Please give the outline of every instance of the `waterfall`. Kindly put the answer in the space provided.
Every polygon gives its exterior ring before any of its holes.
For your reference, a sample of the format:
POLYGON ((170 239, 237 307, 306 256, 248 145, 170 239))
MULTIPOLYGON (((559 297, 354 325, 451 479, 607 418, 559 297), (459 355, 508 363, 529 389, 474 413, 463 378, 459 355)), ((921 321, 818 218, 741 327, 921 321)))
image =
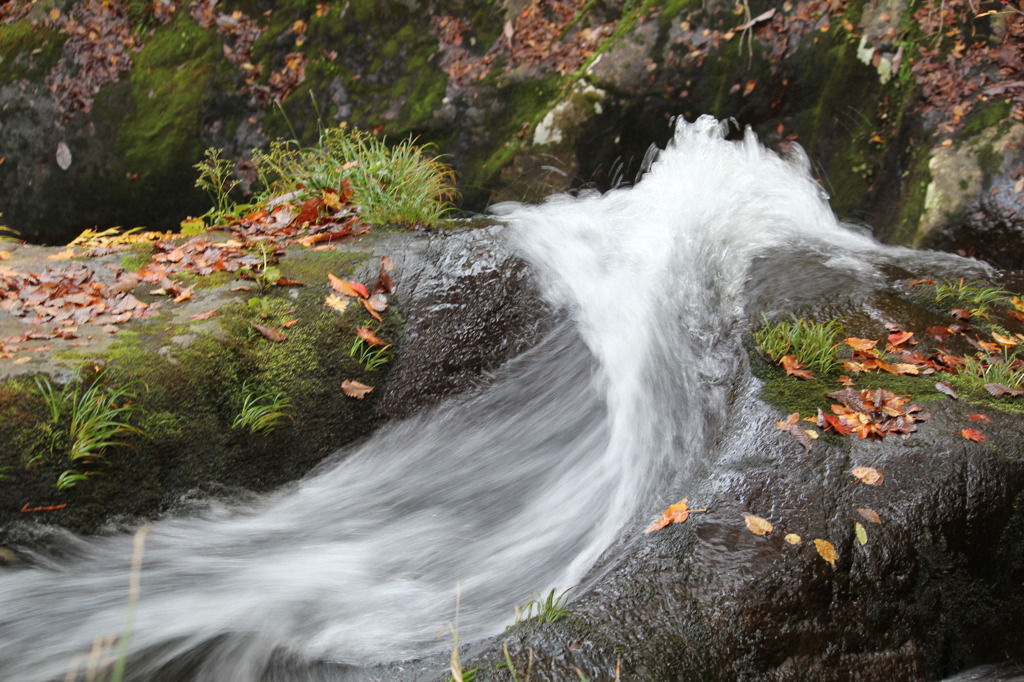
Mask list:
MULTIPOLYGON (((563 321, 536 347, 513 361, 484 389, 382 430, 369 441, 294 485, 254 503, 156 522, 146 541, 129 671, 131 679, 192 679, 222 682, 258 680, 276 658, 364 666, 429 654, 451 646, 440 631, 455 618, 456 584, 460 593, 459 634, 463 642, 500 632, 511 620, 513 608, 538 592, 573 587, 617 537, 642 530, 669 491, 668 484, 711 456, 714 436, 742 373, 748 275, 753 260, 772 250, 796 249, 812 253, 815 266, 872 279, 878 263, 899 253, 837 223, 800 155, 785 160, 760 146, 749 132, 741 142, 726 141, 720 123, 704 116, 693 124, 679 123, 673 141, 635 186, 605 193, 555 197, 538 206, 506 204, 494 208, 563 321)), ((94 638, 121 632, 126 612, 132 537, 76 539, 64 560, 0 575, 0 679, 32 682, 63 678, 74 655, 87 652, 94 638)))

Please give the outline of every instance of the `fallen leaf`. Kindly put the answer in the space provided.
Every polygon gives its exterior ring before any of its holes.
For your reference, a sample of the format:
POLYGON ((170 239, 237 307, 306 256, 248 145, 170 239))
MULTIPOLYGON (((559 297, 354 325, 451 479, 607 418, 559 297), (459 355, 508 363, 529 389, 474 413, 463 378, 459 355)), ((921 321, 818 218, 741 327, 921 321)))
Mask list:
POLYGON ((854 385, 854 381, 849 377, 845 375, 842 375, 836 380, 841 384, 848 387, 854 385))
POLYGON ((868 540, 867 532, 864 526, 859 522, 855 522, 855 532, 857 539, 862 546, 867 544, 868 540))
POLYGON ((344 380, 342 383, 342 390, 347 396, 358 399, 361 399, 375 388, 373 387, 354 380, 344 380))
POLYGON ((903 331, 891 334, 887 338, 889 344, 895 347, 899 346, 910 341, 914 334, 913 332, 906 332, 903 331))
POLYGON ((76 256, 77 254, 75 250, 71 248, 68 248, 64 250, 47 256, 46 255, 46 259, 51 260, 64 260, 72 258, 76 256))
POLYGON ((972 421, 977 421, 989 423, 993 423, 992 422, 991 418, 984 414, 978 413, 967 414, 968 419, 972 421))
POLYGON ((747 513, 743 513, 746 526, 754 535, 762 536, 771 533, 773 530, 773 525, 764 518, 753 515, 747 513))
POLYGON ((668 507, 658 519, 644 530, 645 535, 661 529, 672 523, 684 523, 688 518, 690 513, 708 511, 705 509, 690 509, 688 506, 688 498, 684 498, 679 502, 668 507))
MULTIPOLYGON (((785 421, 776 421, 777 428, 788 433, 800 444, 808 451, 812 448, 812 438, 807 434, 813 433, 796 425, 800 418, 799 412, 789 415, 785 421)), ((818 438, 816 433, 813 438, 818 438)))
POLYGON ((881 524, 881 520, 879 516, 873 509, 869 508, 855 508, 855 512, 856 511, 866 520, 872 523, 877 524, 881 524))
POLYGON ((200 321, 208 319, 214 315, 219 312, 219 309, 212 309, 212 310, 202 313, 197 314, 190 316, 190 319, 200 321))
POLYGON ((927 327, 926 334, 940 341, 947 339, 954 335, 954 331, 949 327, 938 325, 927 327))
POLYGON ((364 286, 359 283, 346 280, 339 278, 328 272, 328 279, 333 290, 346 296, 354 298, 368 298, 369 295, 364 286))
POLYGON ((72 157, 71 152, 67 144, 63 141, 58 143, 56 153, 56 160, 59 167, 66 172, 72 163, 72 157))
POLYGON ((926 284, 933 284, 936 282, 932 279, 918 279, 916 280, 912 280, 907 282, 907 286, 914 286, 926 284))
POLYGON ((255 324, 254 322, 253 326, 259 333, 272 342, 282 342, 286 340, 287 336, 278 330, 263 325, 255 324))
POLYGON ((789 533, 785 535, 784 540, 788 543, 792 545, 798 545, 802 543, 802 539, 800 536, 793 533, 789 533))
POLYGON ((785 370, 788 376, 795 376, 802 379, 814 379, 813 374, 801 363, 797 359, 795 355, 787 355, 780 358, 780 363, 785 370))
POLYGON ((370 314, 372 317, 378 321, 382 321, 382 318, 373 305, 368 299, 360 296, 357 300, 358 300, 370 314))
POLYGON ((867 485, 876 486, 881 485, 884 481, 884 472, 872 467, 861 467, 852 468, 851 472, 859 481, 867 485))
POLYGON ((343 313, 349 304, 349 299, 346 297, 340 297, 334 294, 330 294, 325 297, 325 305, 339 312, 343 313))
POLYGON ((816 548, 820 556, 834 568, 835 568, 839 557, 835 547, 828 541, 821 539, 815 539, 814 542, 816 548))
POLYGON ((960 308, 955 308, 950 311, 952 316, 958 319, 963 320, 967 320, 973 317, 973 313, 969 310, 960 308))
POLYGON ((372 345, 387 345, 385 341, 376 336, 374 331, 367 327, 358 327, 356 330, 357 336, 372 345))
POLYGON ((282 325, 285 329, 290 328, 299 322, 299 318, 295 318, 286 321, 282 323, 282 325))
POLYGON ((1008 348, 1016 346, 1018 342, 1015 338, 1006 337, 1001 335, 996 332, 992 332, 992 336, 995 341, 1002 346, 1008 348))
POLYGON ((844 338, 844 343, 855 350, 863 352, 868 352, 874 349, 878 342, 877 340, 857 338, 858 337, 850 337, 845 339, 844 338))
POLYGON ((976 442, 980 442, 985 439, 985 435, 981 432, 975 429, 961 429, 959 432, 964 439, 976 442))
POLYGON ((959 396, 952 386, 946 382, 940 382, 935 383, 935 389, 943 393, 954 400, 959 400, 959 396))
POLYGON ((1007 386, 1001 383, 988 383, 983 386, 985 390, 995 397, 1000 398, 1006 395, 1013 397, 1021 396, 1022 391, 1007 386))

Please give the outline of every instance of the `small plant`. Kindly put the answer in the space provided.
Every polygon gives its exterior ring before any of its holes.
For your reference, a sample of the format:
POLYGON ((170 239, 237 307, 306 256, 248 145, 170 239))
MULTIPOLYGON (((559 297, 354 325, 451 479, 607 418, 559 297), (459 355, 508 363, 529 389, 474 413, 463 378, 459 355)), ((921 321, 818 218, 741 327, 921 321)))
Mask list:
POLYGON ((1017 389, 1024 388, 1024 362, 1008 354, 1001 358, 991 359, 982 359, 976 356, 972 357, 965 357, 962 364, 958 368, 958 375, 963 383, 975 390, 983 390, 985 384, 994 383, 1002 384, 1008 387, 1017 389))
POLYGON ((357 359, 366 372, 375 371, 388 362, 389 358, 387 357, 386 352, 391 346, 391 344, 380 346, 373 345, 358 336, 354 341, 349 353, 349 356, 357 359))
POLYGON ((552 589, 545 597, 537 593, 534 599, 528 602, 521 608, 515 606, 515 624, 534 619, 542 623, 554 622, 563 615, 568 614, 569 610, 561 608, 565 602, 569 589, 564 591, 556 597, 556 590, 552 589))
POLYGON ((271 433, 286 420, 292 419, 290 412, 293 406, 289 398, 281 391, 260 393, 250 389, 247 384, 243 384, 243 391, 245 395, 241 410, 232 423, 232 428, 244 429, 255 435, 267 435, 271 433))
POLYGON ((239 180, 231 178, 234 164, 226 159, 220 157, 221 150, 211 147, 204 152, 204 159, 192 166, 198 171, 198 176, 195 182, 196 187, 207 192, 214 204, 209 213, 215 221, 221 218, 230 211, 232 204, 229 193, 239 184, 239 180))
POLYGON ((1008 298, 1014 295, 1011 292, 989 286, 981 281, 967 282, 962 278, 957 281, 946 281, 935 285, 935 301, 941 301, 951 299, 955 307, 961 307, 970 311, 972 315, 988 319, 988 314, 992 309, 1006 305, 1008 298))
MULTIPOLYGON (((137 409, 131 401, 130 385, 108 390, 104 389, 101 370, 85 389, 76 382, 70 382, 58 392, 47 377, 35 380, 48 410, 51 423, 58 426, 67 425, 66 431, 62 429, 56 430, 50 444, 50 455, 54 454, 66 444, 68 456, 72 463, 93 464, 105 461, 105 453, 108 448, 127 444, 119 439, 128 433, 142 433, 139 429, 131 425, 127 420, 137 409)), ((85 480, 94 473, 68 469, 58 477, 57 488, 63 490, 85 480)), ((36 456, 29 463, 39 460, 43 456, 36 456)))
MULTIPOLYGON (((18 231, 3 225, 0 225, 0 241, 21 241, 19 237, 18 231)), ((2 213, 0 213, 0 217, 2 217, 2 213)))
POLYGON ((304 200, 320 196, 327 190, 337 192, 348 185, 364 222, 374 225, 432 225, 443 219, 451 209, 451 202, 456 196, 453 171, 426 146, 419 146, 411 137, 392 147, 365 132, 343 126, 321 130, 317 145, 301 149, 292 142, 278 140, 271 143, 266 151, 254 150, 253 161, 259 178, 265 189, 261 199, 267 200, 276 195, 295 192, 295 199, 304 200))
MULTIPOLYGON (((497 665, 499 668, 504 667, 508 670, 513 682, 520 682, 519 672, 515 666, 508 648, 507 642, 503 642, 503 652, 505 663, 497 665)), ((529 682, 531 678, 534 655, 533 648, 529 649, 527 668, 526 675, 522 678, 522 682, 529 682)))
POLYGON ((824 373, 833 369, 840 363, 837 356, 838 346, 836 339, 842 332, 842 323, 837 318, 824 323, 814 322, 791 315, 791 321, 781 321, 773 324, 764 319, 765 326, 753 334, 755 341, 773 362, 779 362, 782 357, 788 355, 795 355, 797 360, 812 370, 824 373))
POLYGON ((239 269, 240 274, 253 280, 256 284, 261 295, 271 287, 277 284, 282 276, 280 269, 273 265, 275 259, 276 247, 272 244, 261 241, 257 243, 262 263, 254 267, 247 265, 239 269))

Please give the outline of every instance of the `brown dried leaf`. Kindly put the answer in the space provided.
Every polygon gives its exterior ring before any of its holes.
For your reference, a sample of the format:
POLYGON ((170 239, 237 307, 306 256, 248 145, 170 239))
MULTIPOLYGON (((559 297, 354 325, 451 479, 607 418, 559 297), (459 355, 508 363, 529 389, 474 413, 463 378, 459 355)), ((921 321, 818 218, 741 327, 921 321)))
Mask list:
POLYGON ((367 327, 358 327, 356 330, 357 336, 372 345, 387 345, 385 341, 376 336, 374 331, 367 327))
POLYGON ((959 400, 959 395, 951 385, 946 382, 940 382, 935 383, 935 389, 943 393, 954 400, 959 400))
POLYGON ((873 467, 861 467, 852 468, 851 472, 859 481, 867 485, 875 486, 882 485, 884 481, 884 470, 879 470, 873 467))
POLYGON ((835 568, 839 557, 835 547, 828 541, 821 539, 815 539, 814 542, 816 548, 820 556, 834 568, 835 568))
POLYGON ((876 524, 881 524, 882 522, 877 512, 870 508, 855 508, 855 509, 861 517, 870 522, 876 524))
POLYGON ((342 390, 347 396, 358 399, 361 399, 375 388, 373 387, 354 380, 344 380, 342 383, 342 390))
POLYGON ((762 536, 771 533, 774 528, 772 524, 764 518, 746 513, 743 514, 746 526, 754 535, 762 536))
POLYGON ((1006 395, 1013 397, 1021 396, 1022 391, 1007 386, 1001 383, 989 383, 984 385, 985 390, 995 397, 1000 398, 1006 395))
POLYGON ((259 333, 272 342, 284 342, 288 337, 277 329, 254 323, 253 326, 259 333))

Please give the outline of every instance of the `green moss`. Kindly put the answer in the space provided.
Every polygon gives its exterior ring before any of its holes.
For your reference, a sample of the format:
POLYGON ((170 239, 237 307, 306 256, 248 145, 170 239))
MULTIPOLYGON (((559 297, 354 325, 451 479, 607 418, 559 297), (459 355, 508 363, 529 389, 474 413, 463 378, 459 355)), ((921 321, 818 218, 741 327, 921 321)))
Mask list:
MULTIPOLYGON (((787 376, 782 368, 771 364, 751 350, 750 363, 754 375, 763 382, 760 396, 762 400, 782 413, 800 412, 802 416, 811 416, 816 414, 818 408, 826 410, 833 401, 826 394, 842 390, 843 386, 837 382, 839 372, 818 377, 812 380, 804 380, 787 376)), ((935 377, 872 373, 851 375, 858 390, 882 388, 898 395, 911 395, 913 402, 921 404, 941 399, 945 396, 935 389, 935 377)))
POLYGON ((983 146, 978 152, 979 158, 979 163, 985 179, 985 184, 988 185, 991 178, 999 173, 1002 165, 1003 157, 1001 153, 995 150, 991 143, 983 146))
POLYGON ((901 180, 903 188, 901 206, 896 228, 887 241, 899 245, 918 246, 924 237, 918 230, 921 216, 924 211, 928 188, 932 181, 932 177, 929 165, 930 157, 930 145, 921 144, 909 146, 911 161, 901 180))
POLYGON ((127 164, 138 169, 143 176, 163 173, 185 161, 192 162, 200 157, 202 150, 198 134, 200 114, 219 55, 219 42, 214 33, 202 29, 184 12, 179 12, 172 24, 155 34, 135 58, 130 78, 130 101, 135 114, 124 119, 117 132, 117 144, 127 164))
POLYGON ((1003 126, 1012 122, 1010 115, 1012 110, 1012 101, 1003 99, 998 99, 979 103, 975 106, 967 117, 957 136, 961 139, 967 139, 1003 126))
POLYGON ((121 267, 129 271, 136 271, 151 262, 153 249, 151 245, 147 243, 140 243, 131 247, 126 255, 123 256, 120 263, 121 267))
POLYGON ((372 253, 361 251, 337 251, 333 250, 323 251, 304 250, 291 252, 281 260, 278 266, 284 278, 301 282, 307 285, 327 283, 325 273, 329 272, 339 277, 350 278, 354 275, 356 268, 372 258, 372 253))
POLYGON ((65 38, 52 28, 40 25, 34 26, 31 20, 26 18, 12 23, 0 26, 0 85, 12 82, 23 78, 38 82, 42 80, 59 59, 65 38))

